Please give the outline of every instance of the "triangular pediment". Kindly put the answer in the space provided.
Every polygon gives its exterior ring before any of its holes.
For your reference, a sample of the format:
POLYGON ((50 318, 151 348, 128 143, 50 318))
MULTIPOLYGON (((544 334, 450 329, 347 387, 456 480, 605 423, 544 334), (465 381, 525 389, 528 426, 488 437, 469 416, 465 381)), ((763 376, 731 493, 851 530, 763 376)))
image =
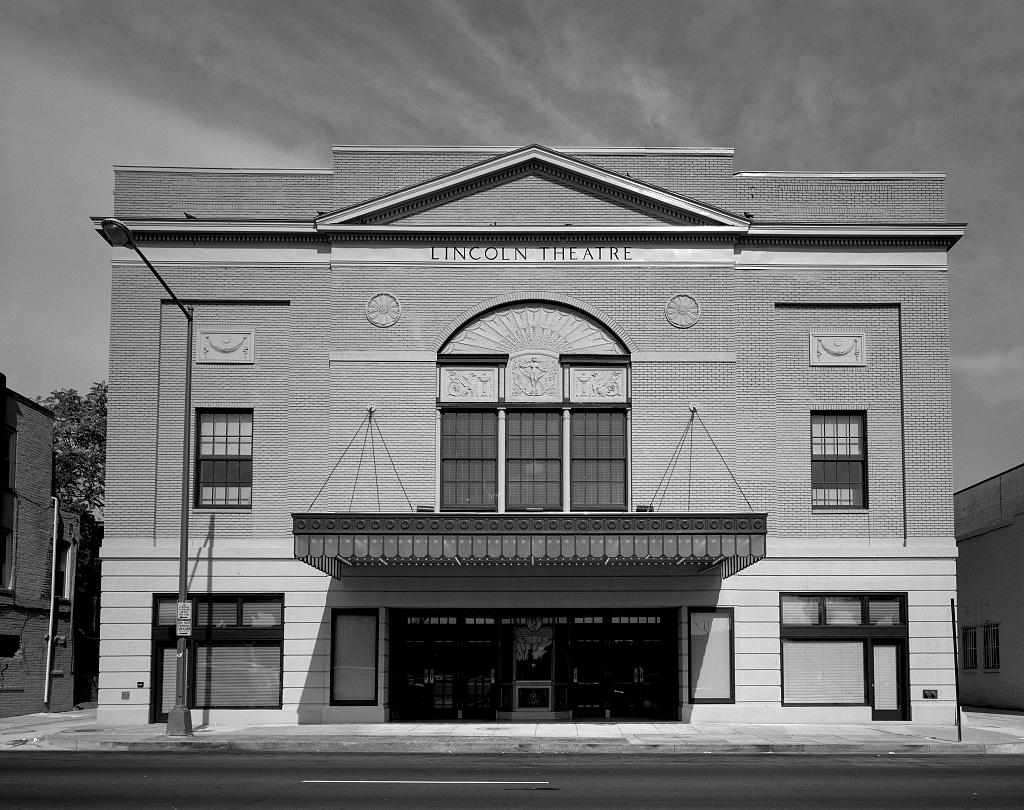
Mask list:
POLYGON ((318 229, 329 230, 365 227, 422 228, 645 228, 658 227, 726 231, 745 229, 748 222, 724 211, 539 146, 530 146, 328 215, 317 220, 318 229))

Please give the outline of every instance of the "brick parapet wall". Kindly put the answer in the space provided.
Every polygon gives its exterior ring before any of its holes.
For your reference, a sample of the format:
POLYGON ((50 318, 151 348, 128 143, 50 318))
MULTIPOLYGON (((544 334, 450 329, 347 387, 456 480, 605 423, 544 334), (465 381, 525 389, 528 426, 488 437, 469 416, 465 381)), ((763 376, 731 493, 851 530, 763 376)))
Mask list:
MULTIPOLYGON (((119 168, 115 170, 114 207, 115 216, 165 217, 186 219, 185 213, 198 218, 232 219, 236 217, 313 219, 320 214, 355 205, 476 164, 504 153, 498 150, 464 151, 395 151, 384 147, 370 151, 334 151, 331 171, 287 172, 222 172, 191 169, 147 169, 119 168)), ((850 222, 943 222, 946 217, 945 183, 943 177, 862 177, 769 175, 733 176, 731 154, 685 154, 570 152, 572 157, 647 184, 739 214, 749 213, 757 221, 850 222)), ((445 206, 446 214, 420 215, 424 222, 455 216, 461 209, 445 206)), ((511 213, 496 204, 497 213, 511 213)), ((586 210, 573 216, 585 217, 586 210)))

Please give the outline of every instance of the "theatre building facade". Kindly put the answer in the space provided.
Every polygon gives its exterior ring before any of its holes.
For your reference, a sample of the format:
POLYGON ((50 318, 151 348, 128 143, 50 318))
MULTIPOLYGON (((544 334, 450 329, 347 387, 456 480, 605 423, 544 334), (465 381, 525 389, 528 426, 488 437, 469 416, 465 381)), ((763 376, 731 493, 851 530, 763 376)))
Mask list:
POLYGON ((758 722, 955 721, 954 663, 948 604, 956 589, 951 487, 947 253, 964 229, 946 221, 943 175, 735 171, 728 149, 565 149, 527 148, 334 147, 332 167, 318 170, 116 168, 113 213, 194 317, 189 428, 184 423, 186 320, 133 250, 113 246, 106 529, 103 562, 100 722, 162 722, 174 700, 183 433, 191 437, 188 485, 190 637, 185 658, 193 722, 314 723, 433 720, 653 719, 758 722))

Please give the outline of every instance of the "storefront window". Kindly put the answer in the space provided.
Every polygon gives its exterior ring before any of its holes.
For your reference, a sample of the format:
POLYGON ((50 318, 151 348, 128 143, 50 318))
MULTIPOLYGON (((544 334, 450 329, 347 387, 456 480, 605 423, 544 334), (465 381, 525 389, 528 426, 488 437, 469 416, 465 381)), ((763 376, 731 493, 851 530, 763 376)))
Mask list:
POLYGON ((783 656, 782 661, 784 702, 788 704, 864 704, 866 699, 864 673, 864 641, 804 641, 784 640, 782 646, 783 656))
POLYGON ((374 705, 377 701, 377 655, 378 621, 377 611, 354 611, 336 610, 333 615, 331 689, 331 703, 337 705, 374 705))
MULTIPOLYGON (((193 633, 188 648, 189 683, 190 687, 189 706, 199 708, 281 708, 283 638, 283 597, 279 593, 250 596, 220 594, 193 598, 193 633)), ((153 634, 157 673, 155 718, 158 722, 174 704, 176 676, 175 634, 176 596, 161 596, 156 599, 153 634)))
POLYGON ((689 657, 690 703, 731 703, 734 699, 733 657, 733 612, 731 608, 691 608, 689 616, 689 657))

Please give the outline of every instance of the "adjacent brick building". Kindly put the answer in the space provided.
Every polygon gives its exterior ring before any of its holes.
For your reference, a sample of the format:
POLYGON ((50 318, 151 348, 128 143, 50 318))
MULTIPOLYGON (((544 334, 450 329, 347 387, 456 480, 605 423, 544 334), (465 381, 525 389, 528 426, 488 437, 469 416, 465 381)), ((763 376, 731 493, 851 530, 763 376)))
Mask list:
POLYGON ((53 497, 53 415, 49 410, 6 387, 6 377, 0 375, 4 390, 4 456, 2 464, 0 530, 0 718, 42 711, 68 711, 74 706, 72 610, 75 552, 78 539, 78 517, 56 507, 53 497))
MULTIPOLYGON (((947 252, 964 230, 946 221, 943 175, 733 172, 731 149, 522 149, 335 147, 331 169, 303 171, 121 167, 115 170, 114 209, 177 294, 195 307, 189 585, 197 619, 189 656, 190 700, 198 719, 320 723, 419 718, 652 718, 736 721, 849 722, 893 719, 952 724, 956 697, 948 605, 956 586, 951 494, 947 252)), ((133 252, 114 249, 100 713, 102 722, 159 721, 172 703, 185 320, 133 252)))
POLYGON ((955 535, 957 540, 958 620, 961 643, 960 672, 961 698, 964 705, 1024 710, 1024 605, 1020 584, 1024 576, 1024 465, 1019 465, 955 493, 955 535))

